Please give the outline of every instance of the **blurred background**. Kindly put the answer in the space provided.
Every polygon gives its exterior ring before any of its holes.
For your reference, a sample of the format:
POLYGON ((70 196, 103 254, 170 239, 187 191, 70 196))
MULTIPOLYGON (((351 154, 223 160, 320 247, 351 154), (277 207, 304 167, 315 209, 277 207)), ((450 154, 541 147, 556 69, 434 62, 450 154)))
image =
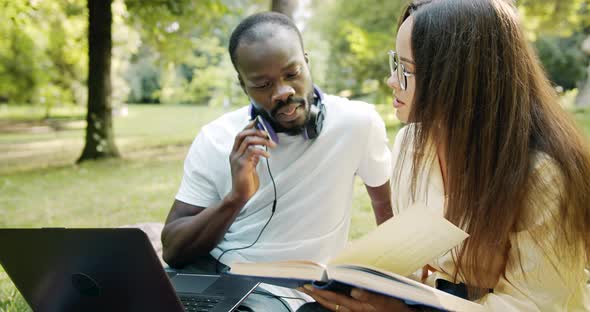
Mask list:
MULTIPOLYGON (((228 36, 241 19, 253 13, 274 10, 291 16, 302 31, 315 82, 326 92, 374 103, 386 123, 391 141, 400 125, 394 116, 391 93, 383 82, 389 71, 386 51, 394 48, 397 19, 407 1, 397 0, 151 0, 0 0, 0 180, 0 227, 112 227, 143 222, 163 222, 171 205, 182 175, 183 160, 190 144, 202 125, 227 112, 247 104, 227 54, 228 36)), ((574 115, 586 133, 590 133, 590 0, 523 0, 516 1, 526 33, 560 96, 561 104, 574 115)), ((370 204, 361 182, 356 184, 351 240, 375 227, 370 204)), ((28 306, 0 267, 0 311, 29 311, 28 306)))

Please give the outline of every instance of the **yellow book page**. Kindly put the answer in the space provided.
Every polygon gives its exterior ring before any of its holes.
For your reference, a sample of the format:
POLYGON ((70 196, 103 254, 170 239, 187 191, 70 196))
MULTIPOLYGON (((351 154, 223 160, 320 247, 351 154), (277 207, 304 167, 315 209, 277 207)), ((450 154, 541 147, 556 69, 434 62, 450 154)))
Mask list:
POLYGON ((414 204, 403 212, 382 224, 373 231, 361 238, 351 243, 329 263, 330 265, 351 264, 374 267, 404 276, 410 275, 431 261, 459 244, 468 237, 466 233, 447 220, 441 215, 429 210, 421 204, 414 204))

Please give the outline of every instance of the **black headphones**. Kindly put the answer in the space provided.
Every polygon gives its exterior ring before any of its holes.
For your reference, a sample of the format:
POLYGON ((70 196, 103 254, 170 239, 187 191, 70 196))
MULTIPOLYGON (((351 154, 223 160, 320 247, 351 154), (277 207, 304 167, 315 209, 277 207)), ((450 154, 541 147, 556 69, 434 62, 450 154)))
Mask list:
MULTIPOLYGON (((324 96, 322 91, 318 87, 314 85, 313 89, 314 93, 315 103, 311 103, 310 106, 309 118, 303 127, 303 135, 305 139, 314 139, 318 137, 322 129, 324 120, 326 115, 326 111, 324 103, 324 96)), ((276 131, 272 128, 271 123, 262 116, 256 104, 251 101, 249 111, 251 120, 256 119, 260 114, 260 119, 263 125, 256 124, 258 129, 267 131, 274 142, 279 143, 276 131)))

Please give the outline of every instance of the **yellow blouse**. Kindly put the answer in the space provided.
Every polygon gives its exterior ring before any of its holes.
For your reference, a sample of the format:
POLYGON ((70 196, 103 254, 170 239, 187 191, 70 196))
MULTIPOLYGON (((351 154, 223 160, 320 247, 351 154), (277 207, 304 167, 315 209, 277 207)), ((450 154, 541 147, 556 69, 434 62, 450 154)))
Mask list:
MULTIPOLYGON (((538 152, 534 160, 536 172, 544 179, 548 179, 553 187, 533 190, 531 199, 542 197, 542 201, 531 201, 524 220, 526 225, 511 235, 510 242, 513 247, 509 253, 508 263, 505 276, 501 276, 498 282, 493 288, 493 292, 485 295, 476 301, 491 311, 590 311, 590 275, 585 258, 564 260, 546 249, 541 250, 532 235, 546 246, 550 246, 555 239, 559 225, 551 215, 558 209, 558 194, 561 183, 558 169, 547 155, 538 152), (513 265, 518 259, 517 252, 520 252, 520 262, 523 266, 513 265), (561 269, 558 274, 555 266, 561 269), (541 232, 544 237, 538 237, 541 232)), ((392 201, 394 214, 410 206, 413 200, 410 191, 411 157, 413 149, 411 135, 407 145, 402 147, 403 136, 413 125, 401 129, 397 135, 392 150, 392 167, 396 167, 400 152, 408 153, 406 159, 400 168, 401 174, 398 181, 395 173, 392 177, 392 201)), ((418 182, 415 201, 420 201, 437 213, 443 214, 445 202, 443 183, 439 163, 436 158, 436 154, 433 149, 427 157, 429 170, 425 170, 418 182)), ((453 281, 451 274, 456 270, 450 251, 428 264, 436 271, 422 281, 434 287, 435 279, 441 278, 449 281, 453 281)), ((417 274, 416 279, 420 279, 417 274)), ((460 278, 458 282, 463 282, 460 278)))

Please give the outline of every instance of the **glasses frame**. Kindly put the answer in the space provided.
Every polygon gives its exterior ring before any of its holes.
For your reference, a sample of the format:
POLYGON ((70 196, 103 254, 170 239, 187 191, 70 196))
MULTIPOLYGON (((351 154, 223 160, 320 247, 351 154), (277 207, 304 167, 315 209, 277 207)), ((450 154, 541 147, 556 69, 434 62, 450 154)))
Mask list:
POLYGON ((390 71, 391 76, 394 76, 397 71, 397 76, 401 89, 405 91, 407 88, 407 77, 411 77, 414 76, 414 73, 408 72, 405 67, 403 63, 401 63, 399 59, 399 55, 393 50, 388 51, 390 71), (397 70, 398 66, 401 67, 401 71, 397 70))

